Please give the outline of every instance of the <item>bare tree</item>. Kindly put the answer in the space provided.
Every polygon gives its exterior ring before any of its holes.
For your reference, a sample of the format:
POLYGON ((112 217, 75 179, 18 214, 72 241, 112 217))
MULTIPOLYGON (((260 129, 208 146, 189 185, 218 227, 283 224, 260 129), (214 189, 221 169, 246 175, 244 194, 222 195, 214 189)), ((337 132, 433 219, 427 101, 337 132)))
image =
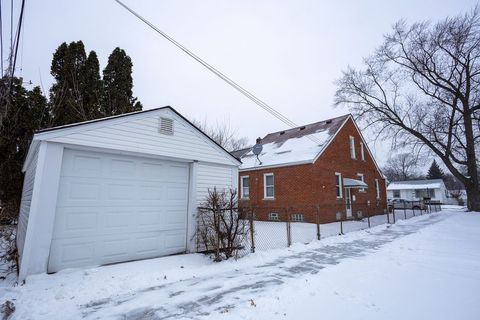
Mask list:
POLYGON ((245 137, 238 137, 237 131, 231 127, 230 122, 216 122, 215 125, 211 125, 207 124, 206 119, 202 122, 193 119, 192 123, 209 136, 220 145, 228 151, 232 151, 242 149, 248 146, 248 139, 245 137))
POLYGON ((452 190, 448 190, 448 193, 450 197, 456 199, 457 203, 462 206, 464 205, 464 201, 462 197, 464 194, 464 190, 462 189, 454 189, 452 190))
POLYGON ((388 160, 382 171, 390 182, 395 181, 400 181, 409 180, 413 179, 420 178, 418 171, 418 158, 411 153, 401 153, 399 154, 388 159, 388 160))
POLYGON ((455 177, 452 174, 448 173, 446 174, 445 175, 444 182, 448 190, 461 190, 463 191, 465 189, 462 183, 455 177))
POLYGON ((416 151, 424 149, 428 150, 440 158, 451 173, 462 182, 466 189, 469 210, 480 211, 479 163, 480 123, 480 11, 476 8, 467 14, 447 19, 435 24, 428 22, 419 22, 409 26, 404 22, 398 22, 393 28, 392 33, 386 36, 384 42, 373 55, 366 59, 364 70, 349 68, 338 81, 338 88, 336 94, 336 104, 346 104, 353 114, 367 127, 373 128, 379 136, 392 138, 394 147, 404 146, 416 151))
POLYGON ((238 257, 239 250, 243 249, 248 233, 248 220, 244 219, 238 210, 237 195, 236 190, 218 191, 215 187, 213 190, 209 190, 205 200, 199 208, 197 218, 197 229, 196 234, 197 244, 200 250, 213 255, 215 262, 234 257, 238 257))

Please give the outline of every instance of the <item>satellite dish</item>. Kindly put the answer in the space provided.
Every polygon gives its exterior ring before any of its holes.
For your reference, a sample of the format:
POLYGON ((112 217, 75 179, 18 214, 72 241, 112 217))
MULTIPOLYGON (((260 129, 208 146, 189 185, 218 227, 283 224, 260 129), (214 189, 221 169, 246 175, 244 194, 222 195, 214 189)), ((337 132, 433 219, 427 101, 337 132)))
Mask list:
POLYGON ((252 152, 256 155, 257 159, 258 160, 260 165, 262 164, 262 163, 259 158, 260 153, 262 152, 263 148, 262 144, 258 143, 254 145, 252 149, 252 152))
POLYGON ((262 153, 263 148, 262 144, 261 144, 258 143, 253 146, 252 151, 256 156, 260 155, 261 151, 262 153))

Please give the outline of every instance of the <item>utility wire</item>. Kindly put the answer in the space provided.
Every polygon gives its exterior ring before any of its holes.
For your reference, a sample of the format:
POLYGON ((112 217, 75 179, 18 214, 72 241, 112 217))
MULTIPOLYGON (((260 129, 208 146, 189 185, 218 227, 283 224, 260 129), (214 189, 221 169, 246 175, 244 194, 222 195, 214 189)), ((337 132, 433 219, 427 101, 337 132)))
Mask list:
POLYGON ((13 58, 13 63, 11 73, 11 81, 13 81, 13 76, 15 72, 16 61, 17 59, 18 51, 22 29, 22 25, 24 14, 25 0, 22 0, 18 25, 16 33, 15 46, 15 48, 13 58))
MULTIPOLYGON (((19 67, 20 73, 19 77, 23 77, 23 67, 24 49, 24 38, 26 26, 25 25, 26 21, 25 14, 25 9, 24 11, 24 15, 22 21, 23 21, 21 31, 21 36, 19 37, 20 45, 21 45, 20 52, 20 63, 19 67)), ((31 80, 29 82, 31 85, 31 80)))
MULTIPOLYGON (((138 13, 119 0, 113 0, 148 26, 173 44, 188 55, 194 59, 235 89, 244 95, 259 106, 287 125, 292 128, 297 127, 298 125, 260 99, 227 76, 199 57, 185 47, 167 34, 158 28, 138 13)), ((316 143, 321 143, 315 136, 307 136, 316 143)))

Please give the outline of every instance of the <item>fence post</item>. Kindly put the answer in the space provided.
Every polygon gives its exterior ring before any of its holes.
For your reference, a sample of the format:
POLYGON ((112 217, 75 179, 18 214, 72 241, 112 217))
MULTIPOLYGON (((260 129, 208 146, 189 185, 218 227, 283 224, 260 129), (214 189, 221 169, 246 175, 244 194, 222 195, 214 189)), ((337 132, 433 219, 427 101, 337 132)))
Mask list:
POLYGON ((406 212, 406 203, 404 200, 403 205, 404 203, 403 207, 404 211, 404 215, 405 221, 407 219, 406 212))
POLYGON ((219 215, 220 213, 213 207, 214 213, 215 229, 217 241, 216 246, 216 252, 215 261, 221 261, 220 258, 220 233, 219 235, 220 229, 219 227, 220 223, 219 215))
POLYGON ((387 215, 387 224, 390 224, 390 220, 389 213, 390 215, 389 208, 388 204, 387 202, 387 207, 386 211, 387 215))
POLYGON ((370 207, 370 202, 368 202, 367 205, 367 216, 368 226, 370 229, 370 209, 369 211, 370 207))
POLYGON ((291 210, 287 209, 287 219, 286 223, 287 239, 287 246, 290 247, 291 245, 291 229, 290 222, 291 218, 290 215, 290 211, 291 210))
POLYGON ((250 228, 251 244, 251 253, 255 253, 255 239, 254 224, 253 214, 254 216, 254 210, 252 208, 249 219, 250 224, 250 228))
POLYGON ((319 240, 321 239, 320 226, 320 220, 319 213, 320 209, 318 203, 316 206, 316 219, 317 235, 317 240, 319 240))
POLYGON ((200 249, 199 232, 200 227, 199 218, 199 209, 197 206, 197 211, 195 216, 196 224, 195 240, 196 242, 196 252, 198 253, 200 249))
POLYGON ((393 224, 397 223, 396 222, 395 211, 395 205, 392 206, 393 220, 393 224))
POLYGON ((345 234, 343 232, 343 214, 341 214, 340 219, 340 233, 341 235, 345 234))

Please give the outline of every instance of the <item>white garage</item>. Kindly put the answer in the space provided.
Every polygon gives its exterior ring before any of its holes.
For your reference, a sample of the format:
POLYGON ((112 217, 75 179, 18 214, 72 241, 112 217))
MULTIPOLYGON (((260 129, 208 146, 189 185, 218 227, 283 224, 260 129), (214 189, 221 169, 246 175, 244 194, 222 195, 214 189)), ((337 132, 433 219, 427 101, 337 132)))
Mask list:
POLYGON ((18 227, 17 246, 19 250, 20 279, 35 273, 54 272, 67 268, 92 266, 157 257, 171 254, 194 251, 195 214, 198 204, 202 202, 209 188, 237 188, 238 161, 169 106, 152 110, 49 129, 35 134, 24 166, 25 178, 18 227))

